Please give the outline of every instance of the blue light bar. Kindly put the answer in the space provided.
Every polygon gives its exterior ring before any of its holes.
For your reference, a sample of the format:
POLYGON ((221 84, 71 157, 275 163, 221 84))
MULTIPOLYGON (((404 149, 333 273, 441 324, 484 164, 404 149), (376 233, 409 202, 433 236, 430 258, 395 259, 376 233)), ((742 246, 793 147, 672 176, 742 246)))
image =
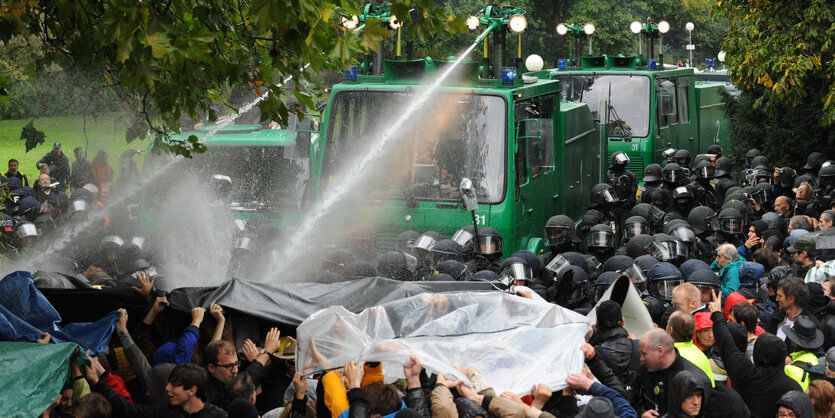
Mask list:
POLYGON ((352 65, 349 70, 345 70, 345 79, 349 81, 357 81, 358 79, 358 70, 356 66, 352 65))
POLYGON ((713 67, 713 59, 708 59, 707 69, 708 67, 708 69, 712 69, 713 67))
POLYGON ((650 60, 649 63, 649 68, 653 70, 657 68, 657 62, 654 60, 650 60))
POLYGON ((502 72, 502 85, 511 86, 514 84, 516 76, 516 71, 513 69, 503 69, 502 72))
POLYGON ((558 66, 559 70, 565 70, 566 68, 566 61, 564 60, 559 60, 558 62, 558 66))

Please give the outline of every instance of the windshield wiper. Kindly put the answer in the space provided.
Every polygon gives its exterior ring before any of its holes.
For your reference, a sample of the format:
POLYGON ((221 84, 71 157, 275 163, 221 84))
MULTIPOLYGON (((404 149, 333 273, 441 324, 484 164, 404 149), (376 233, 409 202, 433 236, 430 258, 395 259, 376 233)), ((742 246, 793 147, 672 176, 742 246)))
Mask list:
POLYGON ((625 142, 631 142, 632 138, 632 133, 630 128, 624 125, 624 121, 620 118, 615 108, 612 103, 611 96, 611 82, 609 82, 608 101, 607 119, 609 118, 609 114, 613 114, 615 118, 615 122, 620 131, 619 136, 621 136, 625 142))

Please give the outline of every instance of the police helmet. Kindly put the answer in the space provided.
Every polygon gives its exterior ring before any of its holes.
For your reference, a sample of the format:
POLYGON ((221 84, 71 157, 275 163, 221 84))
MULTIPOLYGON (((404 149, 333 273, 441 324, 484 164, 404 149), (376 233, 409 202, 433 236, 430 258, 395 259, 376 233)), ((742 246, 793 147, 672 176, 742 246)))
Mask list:
POLYGON ((692 243, 697 240, 695 232, 688 222, 683 220, 676 220, 669 222, 665 229, 667 234, 685 243, 692 243))
POLYGON ((820 168, 818 175, 818 179, 820 184, 822 188, 835 186, 835 164, 831 164, 820 168))
POLYGON ((715 168, 710 161, 700 161, 696 166, 695 170, 697 178, 706 179, 710 179, 714 178, 715 168))
POLYGON ((769 167, 769 163, 767 157, 761 155, 753 158, 750 162, 750 167, 748 168, 755 169, 763 167, 767 169, 769 167))
POLYGON ((406 255, 399 251, 390 251, 381 255, 377 261, 377 273, 382 277, 400 281, 409 281, 412 277, 412 271, 410 271, 407 260, 406 255))
POLYGON ((439 273, 448 275, 457 281, 469 281, 472 277, 466 265, 460 261, 454 260, 445 260, 437 265, 436 271, 439 273))
POLYGON ((618 152, 613 153, 611 157, 611 163, 610 168, 625 167, 630 161, 629 156, 625 152, 621 151, 616 151, 618 152))
POLYGON ((715 167, 714 176, 718 177, 731 174, 732 169, 732 163, 730 159, 726 157, 719 157, 715 163, 715 167))
POLYGON ((678 164, 674 163, 669 163, 663 168, 662 173, 662 180, 669 183, 678 184, 684 180, 685 178, 684 172, 678 164))
POLYGON ((661 180, 662 172, 662 167, 658 164, 653 163, 646 166, 644 170, 644 174, 643 179, 646 182, 658 181, 661 180))
POLYGON ((643 255, 635 258, 635 265, 639 267, 644 274, 646 276, 650 268, 656 264, 660 262, 658 259, 651 255, 643 255))
POLYGON ((414 250, 419 253, 425 256, 430 254, 430 251, 437 241, 440 241, 442 238, 441 234, 435 231, 430 230, 425 232, 418 237, 414 242, 414 250))
POLYGON ((469 253, 472 252, 475 235, 475 227, 472 225, 468 225, 457 230, 453 235, 451 239, 456 242, 461 246, 465 253, 469 253))
POLYGON ((717 158, 722 156, 722 151, 723 151, 721 146, 717 144, 711 144, 707 149, 707 153, 709 154, 713 154, 717 155, 717 158))
POLYGON ((659 260, 664 262, 673 261, 680 261, 686 258, 688 252, 686 247, 682 241, 667 234, 661 233, 654 235, 656 246, 656 256, 659 260))
POLYGON ((119 250, 122 246, 124 244, 124 240, 120 237, 116 235, 108 235, 103 238, 100 243, 98 247, 102 250, 119 250))
POLYGON ((572 242, 574 240, 575 230, 574 223, 572 219, 565 215, 556 215, 549 218, 544 227, 545 235, 549 245, 553 248, 557 247, 563 244, 572 242))
POLYGON ((630 210, 630 214, 643 217, 648 223, 650 228, 654 230, 659 227, 663 223, 665 212, 653 205, 648 203, 638 203, 630 210))
POLYGON ((692 159, 691 155, 689 151, 685 149, 679 149, 674 155, 674 159, 675 163, 682 167, 689 167, 691 163, 692 159))
POLYGON ((415 240, 421 235, 419 233, 413 230, 408 230, 399 234, 396 239, 395 244, 395 250, 402 252, 409 252, 413 251, 414 244, 415 240))
POLYGON ((84 199, 75 199, 71 201, 69 211, 70 215, 75 216, 86 215, 89 211, 89 207, 88 202, 84 199))
POLYGON ((667 160, 673 159, 677 150, 673 148, 669 148, 662 151, 662 157, 666 159, 667 160))
POLYGON ((616 248, 616 238, 610 225, 602 224, 597 224, 591 228, 587 236, 587 246, 591 248, 616 248))
POLYGON ((626 245, 626 254, 631 257, 636 259, 645 255, 651 255, 656 252, 654 242, 654 238, 650 235, 637 235, 629 240, 626 245))
POLYGON ((719 214, 718 218, 719 224, 719 228, 722 232, 730 234, 738 234, 743 232, 743 214, 738 210, 730 207, 722 210, 719 214))
POLYGON ((676 187, 673 191, 673 199, 677 200, 680 199, 692 199, 693 195, 689 188, 684 186, 676 187))
POLYGON ((35 198, 26 196, 28 197, 21 198, 18 202, 17 213, 20 216, 24 216, 30 219, 34 219, 37 215, 41 213, 42 207, 41 203, 36 200, 35 198))
POLYGON ((757 149, 752 149, 747 152, 746 151, 745 157, 746 167, 751 168, 753 168, 752 162, 754 158, 762 155, 760 151, 757 149))
POLYGON ((691 259, 684 262, 678 267, 683 276, 687 279, 695 272, 699 270, 709 270, 710 268, 708 264, 701 260, 697 259, 691 259))
POLYGON ((644 234, 650 234, 649 225, 645 218, 637 215, 633 215, 626 219, 623 226, 624 238, 628 240, 637 235, 644 234))
POLYGON ((694 285, 699 288, 703 292, 713 290, 718 290, 720 287, 720 280, 717 274, 712 271, 709 269, 701 269, 694 271, 687 276, 686 282, 694 285))
POLYGON ((28 241, 37 237, 38 233, 36 226, 32 222, 26 221, 22 221, 17 223, 14 227, 14 234, 17 239, 22 242, 28 241))
POLYGON ((810 153, 807 157, 806 164, 802 168, 802 170, 809 171, 817 172, 820 168, 823 162, 827 158, 821 153, 816 151, 810 153))
POLYGON ((587 293, 588 278, 587 273, 580 267, 573 265, 562 271, 557 278, 557 286, 558 298, 567 302, 569 308, 578 303, 587 297, 587 293))
POLYGON ((459 261, 463 260, 463 250, 457 242, 451 239, 442 239, 434 244, 430 250, 432 256, 431 267, 435 268, 442 262, 446 260, 455 260, 459 261))
POLYGON ((480 253, 486 255, 502 255, 502 237, 497 229, 490 227, 485 227, 480 229, 479 227, 478 234, 480 253))
POLYGON ((604 183, 600 183, 592 187, 591 192, 591 203, 597 205, 605 205, 617 203, 618 201, 617 195, 614 191, 611 185, 604 183))
POLYGON ((516 257, 524 259, 531 268, 533 272, 534 278, 538 278, 539 276, 541 265, 539 258, 532 251, 526 250, 519 250, 510 255, 512 257, 516 257))
POLYGON ((672 298, 674 288, 684 282, 684 280, 679 270, 672 264, 668 262, 660 262, 650 267, 647 275, 648 279, 648 289, 650 294, 655 297, 670 302, 672 298))
POLYGON ((607 271, 600 274, 595 283, 595 301, 599 301, 608 288, 609 288, 621 274, 616 271, 607 271))
POLYGON ((499 277, 498 281, 504 285, 506 289, 520 282, 527 284, 533 280, 533 273, 531 268, 524 259, 517 257, 509 257, 502 262, 499 272, 499 277))

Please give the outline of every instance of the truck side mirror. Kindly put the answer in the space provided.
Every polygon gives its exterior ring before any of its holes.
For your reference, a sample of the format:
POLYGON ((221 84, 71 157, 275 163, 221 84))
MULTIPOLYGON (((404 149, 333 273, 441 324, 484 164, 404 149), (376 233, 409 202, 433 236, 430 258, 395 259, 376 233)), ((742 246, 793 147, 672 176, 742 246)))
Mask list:
POLYGON ((466 210, 471 212, 478 209, 478 201, 476 193, 474 186, 472 182, 469 178, 464 178, 460 180, 459 191, 466 210))

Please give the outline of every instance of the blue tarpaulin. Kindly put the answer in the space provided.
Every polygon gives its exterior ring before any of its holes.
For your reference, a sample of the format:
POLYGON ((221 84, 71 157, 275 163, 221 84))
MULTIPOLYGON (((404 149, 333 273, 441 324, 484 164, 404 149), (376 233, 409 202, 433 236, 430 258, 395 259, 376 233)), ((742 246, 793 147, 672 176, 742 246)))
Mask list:
POLYGON ((107 346, 119 315, 115 310, 93 323, 71 323, 61 328, 61 316, 34 285, 31 272, 17 271, 0 279, 0 341, 18 341, 33 342, 42 337, 41 332, 48 332, 53 343, 73 342, 90 351, 94 357, 105 350, 107 346))

